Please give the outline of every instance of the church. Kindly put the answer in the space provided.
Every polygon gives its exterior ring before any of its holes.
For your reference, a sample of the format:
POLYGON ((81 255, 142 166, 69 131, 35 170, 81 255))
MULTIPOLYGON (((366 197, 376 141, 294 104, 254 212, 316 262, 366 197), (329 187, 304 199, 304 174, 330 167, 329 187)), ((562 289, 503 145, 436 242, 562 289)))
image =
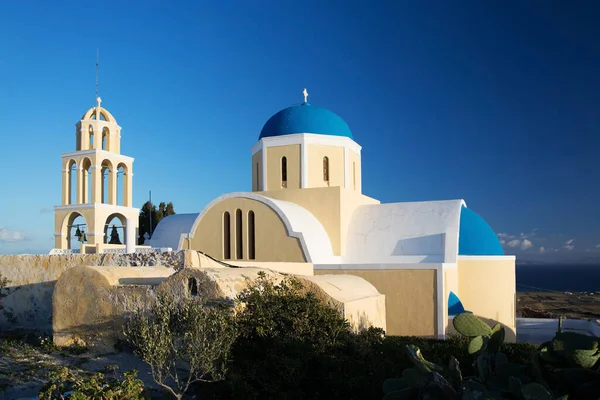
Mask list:
POLYGON ((515 256, 506 256, 495 233, 482 217, 468 207, 464 200, 383 203, 362 193, 361 148, 347 123, 331 110, 309 103, 305 88, 303 103, 282 109, 267 120, 251 150, 251 170, 252 192, 233 192, 216 198, 197 213, 172 215, 161 221, 147 245, 157 248, 170 248, 174 250, 195 250, 231 266, 254 266, 297 275, 354 275, 366 280, 385 296, 387 333, 394 335, 412 335, 444 338, 452 329, 452 316, 467 309, 492 324, 499 322, 506 327, 508 341, 516 341, 515 292, 515 256))

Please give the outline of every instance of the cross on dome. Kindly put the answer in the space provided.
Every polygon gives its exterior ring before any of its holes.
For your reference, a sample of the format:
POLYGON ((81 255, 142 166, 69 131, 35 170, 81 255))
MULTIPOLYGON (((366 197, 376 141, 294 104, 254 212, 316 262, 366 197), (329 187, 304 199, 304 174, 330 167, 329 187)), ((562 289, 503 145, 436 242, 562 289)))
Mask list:
POLYGON ((99 109, 101 106, 102 99, 99 97, 97 97, 97 105, 99 109))
POLYGON ((303 92, 304 98, 304 103, 307 103, 308 93, 306 88, 305 87, 303 92))

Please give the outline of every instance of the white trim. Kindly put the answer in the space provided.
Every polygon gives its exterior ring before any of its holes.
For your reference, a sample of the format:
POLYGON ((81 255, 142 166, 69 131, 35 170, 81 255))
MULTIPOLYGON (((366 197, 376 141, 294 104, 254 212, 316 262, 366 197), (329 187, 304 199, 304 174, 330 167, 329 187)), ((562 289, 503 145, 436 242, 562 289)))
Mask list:
POLYGON ((348 189, 350 185, 349 183, 350 181, 349 160, 349 153, 348 155, 349 148, 346 146, 344 146, 344 188, 348 189))
POLYGON ((299 133, 293 134, 272 137, 268 137, 261 139, 251 147, 252 156, 253 155, 264 147, 272 147, 299 144, 311 144, 335 146, 345 146, 356 153, 360 156, 362 147, 349 137, 341 136, 335 136, 323 134, 305 133, 299 133))
MULTIPOLYGON (((320 258, 326 257, 329 261, 333 256, 332 247, 327 234, 325 230, 318 220, 308 211, 295 203, 272 199, 258 194, 246 192, 234 192, 219 197, 210 202, 197 216, 189 232, 189 238, 193 238, 200 222, 206 213, 215 205, 224 200, 235 198, 245 198, 254 200, 264 204, 270 208, 277 214, 284 224, 286 228, 287 235, 298 239, 307 263, 313 263, 313 255, 309 251, 314 249, 315 240, 319 240, 318 244, 322 246, 321 251, 325 247, 332 255, 328 257, 322 254, 315 254, 320 258), (280 206, 285 204, 297 208, 306 212, 305 218, 309 215, 313 217, 314 221, 321 230, 322 238, 315 238, 315 232, 294 231, 294 227, 286 214, 280 206), (313 242, 313 246, 309 250, 305 233, 312 236, 310 238, 313 242), (324 243, 325 240, 330 243, 324 243)), ((185 233, 181 233, 178 245, 180 251, 183 247, 184 239, 188 238, 185 233)), ((314 260, 319 261, 323 262, 323 260, 314 260)))
POLYGON ((306 146, 306 142, 305 137, 302 137, 300 147, 301 157, 301 166, 300 164, 301 172, 301 188, 308 188, 308 147, 306 146))
POLYGON ((61 154, 62 159, 68 158, 72 158, 82 156, 94 155, 95 154, 102 156, 110 160, 113 159, 132 163, 134 162, 134 158, 120 154, 114 153, 99 149, 87 149, 89 150, 84 150, 66 153, 61 154))
POLYGON ((258 190, 267 191, 267 158, 266 149, 263 145, 262 149, 262 172, 262 188, 258 188, 260 189, 258 190))
POLYGON ((124 217, 126 213, 139 213, 139 209, 135 208, 109 204, 101 203, 87 203, 83 204, 78 204, 64 205, 54 206, 55 211, 69 210, 76 211, 80 209, 93 209, 97 208, 106 210, 106 209, 114 211, 111 213, 119 213, 124 215, 124 217))
POLYGON ((469 255, 459 255, 457 260, 479 260, 483 261, 500 260, 512 261, 516 260, 516 256, 514 255, 506 255, 502 256, 498 255, 488 256, 473 255, 475 256, 469 255))
MULTIPOLYGON (((448 263, 437 263, 433 264, 313 264, 314 270, 435 270, 436 288, 436 303, 435 305, 436 313, 437 338, 441 339, 445 339, 446 333, 444 328, 447 317, 447 301, 444 288, 444 269, 448 263)), ((449 264, 447 268, 453 268, 449 264)))

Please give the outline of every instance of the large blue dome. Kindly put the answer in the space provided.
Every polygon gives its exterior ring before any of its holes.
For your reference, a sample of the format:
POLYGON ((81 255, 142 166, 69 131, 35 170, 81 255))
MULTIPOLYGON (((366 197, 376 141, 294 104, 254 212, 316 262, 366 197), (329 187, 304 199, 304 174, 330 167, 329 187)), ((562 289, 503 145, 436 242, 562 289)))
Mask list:
POLYGON ((497 236, 492 229, 483 218, 473 211, 463 206, 460 215, 459 240, 459 255, 470 255, 485 256, 504 255, 504 251, 500 242, 497 236))
POLYGON ((318 106, 313 106, 308 103, 289 107, 282 110, 272 116, 265 124, 259 136, 259 140, 266 137, 273 137, 291 134, 305 133, 320 134, 353 138, 350 129, 344 120, 336 114, 329 110, 318 106))

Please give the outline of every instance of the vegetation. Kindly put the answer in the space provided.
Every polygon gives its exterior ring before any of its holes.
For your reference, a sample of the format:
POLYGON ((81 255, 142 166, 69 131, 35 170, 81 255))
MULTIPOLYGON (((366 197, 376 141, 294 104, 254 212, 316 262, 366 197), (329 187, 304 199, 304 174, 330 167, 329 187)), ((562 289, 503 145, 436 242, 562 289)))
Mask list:
POLYGON ((16 318, 13 313, 12 310, 6 309, 3 303, 3 299, 13 292, 14 290, 9 290, 8 285, 11 282, 0 273, 0 311, 5 318, 8 322, 12 323, 16 322, 16 318))
POLYGON ((518 363, 510 361, 508 356, 500 351, 505 335, 503 327, 498 324, 492 328, 473 314, 463 313, 454 318, 454 326, 459 333, 468 339, 467 352, 474 358, 473 363, 474 375, 463 377, 459 361, 452 355, 446 368, 427 360, 416 345, 407 345, 405 349, 414 366, 403 371, 401 378, 388 379, 383 383, 384 399, 472 399, 476 398, 491 399, 537 399, 542 400, 565 399, 595 399, 600 391, 600 374, 597 369, 592 370, 598 363, 600 356, 597 338, 573 332, 562 332, 560 321, 558 331, 553 341, 542 344, 525 362, 518 363))
POLYGON ((160 294, 148 312, 144 309, 136 310, 125 324, 124 331, 129 343, 139 357, 151 366, 153 380, 179 400, 192 384, 199 381, 209 382, 223 379, 232 343, 235 339, 235 329, 231 319, 231 310, 221 306, 208 307, 190 297, 176 303, 173 297, 167 294, 160 294))
POLYGON ((164 203, 166 202, 159 202, 158 208, 148 200, 141 208, 139 218, 139 231, 138 244, 143 245, 145 241, 144 235, 147 233, 150 234, 154 232, 159 222, 164 218, 170 215, 176 214, 174 207, 172 202, 164 203), (150 227, 150 220, 152 221, 152 225, 150 227))
MULTIPOLYGON (((596 399, 600 389, 600 352, 597 338, 562 331, 560 324, 555 339, 539 346, 504 343, 505 333, 503 326, 489 326, 473 314, 463 313, 453 319, 458 334, 443 341, 422 338, 385 336, 381 330, 372 328, 356 335, 339 312, 305 288, 297 278, 289 277, 277 284, 263 274, 239 295, 233 308, 201 302, 195 297, 176 301, 167 295, 161 295, 148 311, 139 310, 132 314, 125 327, 127 340, 137 354, 151 366, 153 379, 173 397, 264 399, 319 399, 324 398, 369 399, 375 398, 394 399, 565 399, 596 399)), ((46 393, 62 393, 69 388, 87 395, 97 393, 98 398, 121 398, 122 393, 131 393, 133 400, 146 395, 132 373, 120 379, 107 380, 102 376, 73 378, 58 370, 44 389, 46 393), (108 396, 89 390, 107 390, 108 396)), ((51 349, 51 344, 41 344, 51 349)))
POLYGON ((71 400, 103 399, 120 400, 133 400, 150 398, 145 392, 143 384, 141 380, 137 379, 137 371, 124 372, 123 380, 111 379, 106 379, 103 373, 97 373, 87 377, 74 374, 69 368, 63 367, 59 371, 50 373, 49 380, 42 388, 38 396, 39 400, 64 399, 66 395, 71 400))

